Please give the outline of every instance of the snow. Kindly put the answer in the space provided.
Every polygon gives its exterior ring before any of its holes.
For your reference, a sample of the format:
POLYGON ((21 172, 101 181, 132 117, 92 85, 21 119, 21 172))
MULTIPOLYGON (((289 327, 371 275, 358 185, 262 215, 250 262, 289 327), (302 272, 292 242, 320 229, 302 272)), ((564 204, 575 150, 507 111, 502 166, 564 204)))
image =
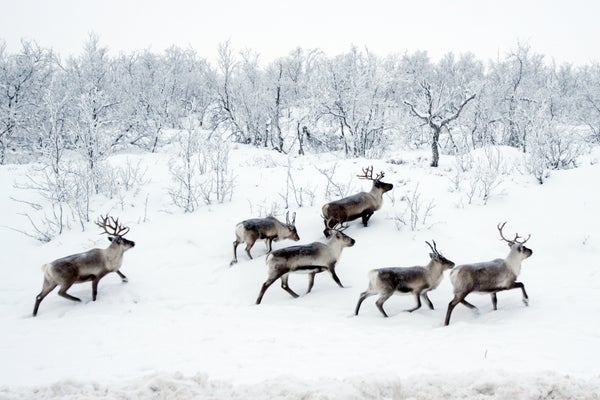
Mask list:
MULTIPOLYGON (((442 156, 439 169, 430 168, 427 152, 399 152, 387 159, 404 161, 386 164, 385 160, 344 159, 328 154, 293 157, 238 145, 231 156, 236 185, 232 202, 206 206, 188 215, 169 205, 168 154, 121 154, 111 157, 111 163, 140 162, 150 180, 138 194, 125 200, 100 199, 93 205, 98 214, 109 211, 131 227, 128 236, 137 246, 126 254, 122 271, 130 278, 126 284, 114 273, 101 280, 97 301, 92 303, 90 283, 74 285, 69 292, 83 300, 79 305, 51 293, 41 304, 37 318, 30 315, 42 282, 41 264, 66 255, 109 244, 91 223, 83 233, 77 226, 44 245, 11 229, 0 229, 2 244, 0 294, 0 399, 55 398, 178 398, 364 399, 499 398, 599 398, 600 388, 600 246, 597 177, 600 172, 597 152, 586 156, 575 170, 555 171, 543 186, 517 165, 504 171, 499 185, 485 205, 479 198, 468 205, 464 192, 453 190, 454 157, 442 156), (371 163, 395 187, 365 229, 357 220, 344 232, 356 239, 356 246, 344 249, 336 270, 345 288, 339 288, 327 273, 318 274, 312 292, 295 300, 276 283, 267 290, 260 306, 253 303, 266 276, 264 243, 258 241, 252 250, 254 261, 238 246, 239 263, 230 268, 235 223, 247 218, 263 216, 277 204, 281 218, 288 164, 297 187, 309 188, 315 192, 314 204, 298 208, 290 194, 290 209, 295 212, 300 242, 273 242, 273 249, 322 240, 321 206, 325 201, 325 177, 315 169, 335 166, 335 181, 350 184, 351 190, 369 190, 369 183, 353 177, 371 163), (383 318, 375 306, 376 296, 364 300, 359 316, 352 315, 359 294, 367 288, 367 271, 377 267, 424 265, 428 260, 427 240, 434 239, 443 255, 458 264, 504 257, 509 249, 498 237, 496 224, 508 220, 505 232, 531 233, 532 257, 524 261, 520 277, 530 296, 530 306, 523 306, 520 290, 498 293, 498 310, 493 312, 489 295, 471 294, 468 300, 480 308, 479 315, 460 305, 455 308, 448 328, 442 323, 452 292, 448 277, 429 295, 436 309, 424 307, 410 314, 402 311, 413 306, 413 296, 394 296, 384 304, 390 318, 383 318), (423 203, 434 202, 428 222, 412 232, 407 225, 398 230, 397 218, 406 210, 406 199, 417 187, 423 203)), ((29 166, 0 165, 0 188, 4 227, 28 230, 22 204, 9 199, 29 196, 12 185, 26 176, 29 166)), ((289 285, 300 294, 306 290, 307 275, 292 275, 289 285)), ((508 166, 520 162, 512 149, 498 148, 508 166)))

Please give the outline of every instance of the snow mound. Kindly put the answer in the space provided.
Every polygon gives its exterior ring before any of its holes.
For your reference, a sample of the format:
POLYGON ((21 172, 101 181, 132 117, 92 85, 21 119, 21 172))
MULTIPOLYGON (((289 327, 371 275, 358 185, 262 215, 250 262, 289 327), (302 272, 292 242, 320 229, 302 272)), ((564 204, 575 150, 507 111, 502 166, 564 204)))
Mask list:
POLYGON ((132 380, 113 384, 64 380, 48 385, 26 388, 0 387, 0 399, 28 399, 32 398, 55 399, 175 399, 179 400, 196 399, 268 399, 273 400, 296 399, 343 400, 358 399, 499 399, 517 398, 523 400, 532 399, 600 399, 600 375, 588 380, 550 373, 531 375, 518 375, 499 371, 494 374, 479 375, 415 376, 406 378, 369 376, 340 379, 318 379, 307 381, 287 376, 282 376, 258 383, 234 385, 228 382, 211 380, 204 374, 187 377, 179 373, 171 374, 159 373, 132 380))

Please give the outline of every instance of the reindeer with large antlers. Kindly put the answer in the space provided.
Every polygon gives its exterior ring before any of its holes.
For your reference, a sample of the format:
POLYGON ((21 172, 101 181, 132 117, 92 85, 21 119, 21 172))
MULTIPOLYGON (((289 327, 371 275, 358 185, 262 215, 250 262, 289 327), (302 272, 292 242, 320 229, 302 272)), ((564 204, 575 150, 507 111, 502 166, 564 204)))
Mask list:
POLYGON ((455 306, 460 303, 473 310, 478 310, 475 306, 464 299, 471 292, 490 293, 493 309, 497 310, 497 292, 512 289, 520 288, 522 292, 524 305, 528 305, 528 297, 523 283, 515 281, 520 273, 522 261, 531 256, 533 251, 523 245, 530 239, 531 235, 524 239, 517 233, 512 240, 506 238, 502 232, 506 222, 497 225, 501 239, 509 244, 510 251, 506 258, 484 262, 459 265, 450 272, 450 279, 454 288, 454 297, 448 306, 444 325, 449 325, 451 315, 455 306))
POLYGON ((42 290, 37 296, 32 316, 36 316, 41 302, 55 287, 60 286, 58 294, 67 299, 78 302, 82 301, 66 292, 74 283, 92 281, 92 300, 96 300, 99 281, 106 275, 115 271, 121 278, 123 282, 127 282, 126 276, 119 271, 122 264, 124 252, 135 246, 134 242, 124 238, 130 229, 121 225, 118 220, 108 216, 99 218, 96 224, 104 230, 100 234, 107 234, 111 244, 105 249, 94 248, 85 252, 64 257, 43 265, 44 280, 42 290))
POLYGON ((380 209, 383 199, 383 193, 387 192, 393 189, 393 184, 383 182, 384 172, 379 173, 373 179, 373 166, 363 168, 363 174, 356 177, 372 181, 373 185, 369 192, 361 192, 326 204, 321 208, 325 226, 323 233, 327 236, 328 232, 335 226, 350 221, 361 218, 364 226, 366 227, 370 218, 376 210, 380 209))

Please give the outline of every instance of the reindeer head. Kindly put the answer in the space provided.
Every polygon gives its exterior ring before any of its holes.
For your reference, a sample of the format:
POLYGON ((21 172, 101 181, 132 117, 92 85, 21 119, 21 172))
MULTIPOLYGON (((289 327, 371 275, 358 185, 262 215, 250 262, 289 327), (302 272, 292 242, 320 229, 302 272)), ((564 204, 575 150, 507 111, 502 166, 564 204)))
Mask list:
POLYGON ((514 239, 510 240, 505 238, 503 234, 503 229, 507 222, 501 224, 499 223, 497 227, 502 240, 507 242, 510 249, 520 254, 523 259, 530 257, 533 253, 531 249, 524 246, 523 244, 529 240, 531 236, 529 233, 528 237, 524 240, 518 241, 519 238, 524 239, 516 233, 514 239))
POLYGON ((429 242, 425 241, 425 242, 430 248, 432 252, 429 255, 432 261, 437 262, 442 265, 442 270, 454 268, 455 264, 455 263, 449 260, 440 253, 437 249, 436 244, 434 240, 432 240, 433 244, 433 247, 429 242))
POLYGON ((343 230, 347 229, 348 225, 336 224, 333 228, 326 230, 326 236, 330 241, 334 240, 338 240, 342 242, 344 246, 342 247, 351 247, 355 244, 355 240, 349 236, 343 233, 343 230))
POLYGON ((104 217, 101 215, 95 223, 104 230, 99 234, 107 234, 110 242, 115 245, 120 246, 127 250, 135 246, 135 242, 124 238, 124 236, 128 233, 130 228, 122 226, 119 222, 118 217, 117 219, 108 216, 104 217))
POLYGON ((383 171, 377 174, 375 178, 373 178, 373 166, 372 166, 362 169, 364 174, 356 176, 361 179, 365 179, 373 181, 373 187, 380 189, 384 193, 393 189, 393 184, 382 182, 381 179, 385 176, 383 171))

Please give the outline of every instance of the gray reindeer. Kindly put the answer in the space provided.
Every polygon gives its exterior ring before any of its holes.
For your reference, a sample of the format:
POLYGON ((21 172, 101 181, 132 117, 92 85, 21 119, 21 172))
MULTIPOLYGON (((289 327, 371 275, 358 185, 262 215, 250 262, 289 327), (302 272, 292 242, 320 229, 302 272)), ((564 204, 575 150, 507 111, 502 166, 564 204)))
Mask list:
POLYGON ((262 239, 266 240, 267 248, 267 252, 270 253, 272 249, 272 242, 286 239, 290 239, 296 241, 300 240, 296 229, 295 222, 296 213, 293 213, 291 222, 289 219, 289 210, 286 214, 286 223, 284 224, 274 217, 270 216, 265 218, 258 218, 245 220, 237 224, 235 228, 235 240, 233 243, 233 253, 234 257, 230 263, 232 265, 238 262, 237 255, 237 246, 241 243, 246 243, 246 252, 250 259, 253 258, 250 251, 257 240, 262 239))
POLYGON ((80 299, 67 293, 67 291, 73 284, 92 281, 92 299, 96 300, 99 281, 106 275, 115 271, 121 278, 123 282, 127 282, 127 277, 118 270, 122 265, 124 253, 135 246, 135 242, 125 239, 124 235, 129 232, 129 228, 121 225, 118 220, 108 216, 100 217, 96 224, 102 228, 104 233, 108 234, 108 239, 111 243, 107 248, 103 249, 94 248, 85 252, 64 257, 43 265, 42 269, 44 276, 42 291, 37 295, 32 316, 36 316, 41 302, 55 287, 60 286, 58 294, 63 297, 80 303, 80 299))
POLYGON ((497 226, 501 239, 507 242, 510 250, 506 258, 502 259, 498 258, 491 261, 459 265, 450 272, 450 279, 454 288, 454 297, 448 306, 444 325, 449 325, 451 314, 455 306, 460 303, 471 309, 476 310, 476 306, 466 301, 465 297, 472 292, 490 293, 493 309, 497 310, 497 292, 512 289, 520 288, 522 292, 524 305, 528 305, 528 297, 523 283, 515 281, 520 274, 522 261, 534 254, 532 250, 524 246, 531 236, 530 234, 525 240, 519 241, 520 235, 516 234, 514 239, 510 240, 505 238, 503 234, 504 223, 497 226))
POLYGON ((361 304, 367 297, 377 294, 381 295, 375 304, 384 317, 389 317, 383 308, 383 304, 394 294, 406 294, 410 293, 414 295, 416 302, 416 306, 405 311, 412 312, 421 307, 421 297, 426 301, 430 309, 435 309, 427 294, 430 291, 437 288, 442 280, 444 271, 453 267, 454 263, 443 256, 437 249, 435 241, 433 241, 433 246, 428 242, 426 242, 431 250, 429 263, 425 266, 404 267, 374 269, 369 272, 369 285, 366 291, 360 295, 355 311, 355 315, 358 315, 361 304))
POLYGON ((313 287, 315 275, 326 270, 330 272, 334 281, 341 287, 343 286, 335 271, 336 264, 344 248, 354 246, 355 240, 348 236, 338 229, 334 229, 328 234, 328 243, 316 242, 304 245, 291 246, 274 251, 267 256, 266 261, 268 269, 268 276, 261 289, 255 304, 260 304, 263 296, 268 287, 277 280, 281 278, 281 287, 293 297, 299 297, 288 285, 288 274, 293 273, 305 273, 309 274, 309 283, 307 293, 309 293, 313 287))
POLYGON ((393 189, 393 184, 385 183, 380 180, 385 176, 382 171, 373 179, 373 166, 363 168, 363 174, 357 177, 373 181, 373 186, 369 192, 362 192, 325 204, 322 208, 322 212, 325 228, 323 232, 326 237, 331 229, 337 225, 360 218, 362 218, 363 225, 366 227, 370 218, 376 210, 380 209, 383 199, 382 194, 393 189))

